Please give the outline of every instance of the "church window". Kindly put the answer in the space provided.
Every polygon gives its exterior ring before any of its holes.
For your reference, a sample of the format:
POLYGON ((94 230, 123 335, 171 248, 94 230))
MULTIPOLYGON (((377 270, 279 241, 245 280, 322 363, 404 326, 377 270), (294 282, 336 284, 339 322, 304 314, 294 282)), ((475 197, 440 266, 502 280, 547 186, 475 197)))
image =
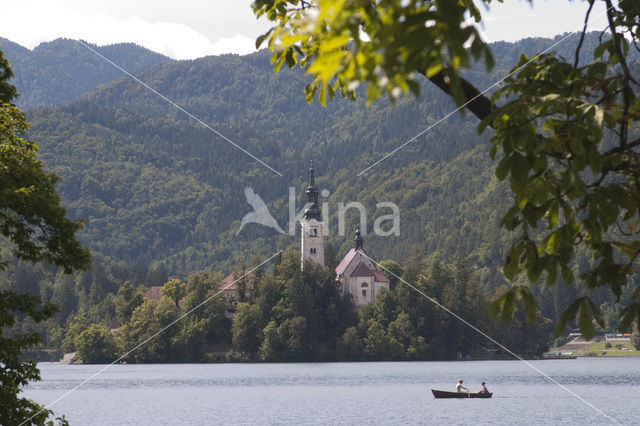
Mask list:
POLYGON ((366 289, 362 289, 362 296, 365 297, 366 297, 367 291, 366 289))
POLYGON ((362 288, 368 287, 368 284, 365 282, 364 281, 361 285, 362 288))

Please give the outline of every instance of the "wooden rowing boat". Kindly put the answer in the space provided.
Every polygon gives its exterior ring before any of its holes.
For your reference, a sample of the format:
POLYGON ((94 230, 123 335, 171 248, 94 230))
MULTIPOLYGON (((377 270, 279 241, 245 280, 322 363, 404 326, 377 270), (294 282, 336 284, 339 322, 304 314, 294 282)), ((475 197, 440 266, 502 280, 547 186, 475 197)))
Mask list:
POLYGON ((432 391, 434 398, 492 398, 492 392, 486 393, 479 393, 453 392, 437 390, 432 389, 432 391))

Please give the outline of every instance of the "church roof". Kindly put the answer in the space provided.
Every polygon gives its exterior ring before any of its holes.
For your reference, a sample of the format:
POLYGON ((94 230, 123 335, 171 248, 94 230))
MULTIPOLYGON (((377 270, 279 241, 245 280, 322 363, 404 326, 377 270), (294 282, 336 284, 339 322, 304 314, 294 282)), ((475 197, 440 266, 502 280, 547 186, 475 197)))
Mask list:
POLYGON ((350 276, 352 277, 361 276, 359 277, 368 276, 375 276, 374 272, 363 262, 360 262, 360 263, 356 268, 351 274, 350 276))
POLYGON ((150 300, 160 300, 162 297, 161 289, 162 291, 163 286, 152 286, 146 291, 145 295, 145 299, 150 300))
POLYGON ((339 264, 335 269, 335 271, 338 276, 343 275, 345 271, 355 256, 357 252, 357 250, 353 248, 352 248, 342 260, 339 264))
MULTIPOLYGON (((366 263, 361 261, 351 274, 350 277, 359 276, 373 276, 376 282, 383 282, 385 283, 390 281, 387 277, 375 268, 369 268, 366 263)), ((352 248, 345 256, 335 269, 335 273, 339 276, 343 275, 349 266, 353 261, 358 251, 364 249, 358 249, 352 248)))
POLYGON ((390 282, 390 280, 383 274, 377 270, 373 270, 372 272, 373 272, 375 279, 375 281, 380 282, 390 282))
POLYGON ((114 330, 120 328, 121 326, 121 324, 117 318, 116 318, 111 322, 110 329, 110 330, 114 330))

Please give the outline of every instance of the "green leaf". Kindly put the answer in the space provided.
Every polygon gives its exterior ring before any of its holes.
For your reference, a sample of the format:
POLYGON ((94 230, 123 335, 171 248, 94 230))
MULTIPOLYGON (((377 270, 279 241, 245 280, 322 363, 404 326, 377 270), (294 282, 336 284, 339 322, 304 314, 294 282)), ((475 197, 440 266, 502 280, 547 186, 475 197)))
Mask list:
POLYGON ((561 269, 561 274, 563 279, 566 284, 569 284, 574 282, 574 275, 572 270, 568 267, 563 265, 561 269))
POLYGON ((442 67, 442 63, 437 63, 429 66, 426 71, 425 74, 427 78, 431 78, 432 77, 441 71, 442 71, 443 65, 442 67))
POLYGON ((589 151, 589 161, 591 168, 592 169, 594 173, 599 173, 602 171, 603 165, 603 159, 599 152, 598 153, 597 149, 594 149, 589 151))
POLYGON ((512 280, 519 271, 519 264, 518 257, 519 253, 518 251, 517 256, 513 249, 506 258, 505 264, 503 268, 503 274, 507 280, 512 280))
POLYGON ((547 240, 546 245, 546 252, 550 254, 556 254, 556 244, 557 232, 553 232, 547 240))
POLYGON ((499 162, 496 168, 495 172, 496 176, 500 181, 504 180, 507 176, 510 168, 510 157, 503 157, 499 162))
POLYGON ((305 87, 305 98, 308 103, 310 103, 313 99, 317 90, 318 86, 317 80, 312 82, 305 87))
POLYGON ((582 335, 586 340, 590 340, 593 336, 594 332, 594 328, 591 317, 585 309, 580 309, 578 315, 578 326, 580 331, 582 335))
POLYGON ((582 299, 577 299, 563 312, 561 316, 556 325, 555 334, 555 338, 560 337, 566 328, 569 323, 575 320, 578 310, 582 302, 582 299))
POLYGON ((601 58, 603 54, 606 50, 611 48, 612 44, 611 45, 611 40, 608 40, 603 43, 597 46, 594 50, 594 51, 593 55, 595 59, 601 58))
POLYGON ((620 316, 620 321, 618 330, 621 332, 627 332, 630 328, 633 322, 635 321, 640 325, 640 303, 635 302, 624 308, 620 316))
POLYGON ((320 52, 324 53, 339 50, 345 46, 352 41, 352 37, 345 35, 335 36, 328 39, 324 41, 320 46, 320 52))
POLYGON ((489 307, 489 315, 493 318, 497 317, 502 309, 502 308, 504 304, 504 295, 497 299, 492 302, 489 307))
POLYGON ((501 318, 503 322, 508 323, 515 309, 515 303, 516 299, 514 290, 513 288, 506 292, 505 295, 504 302, 501 313, 501 318))
POLYGON ((524 307, 527 320, 530 322, 534 320, 537 313, 537 303, 535 297, 527 286, 514 286, 508 290, 490 304, 489 313, 492 318, 494 318, 500 315, 502 321, 508 323, 512 317, 517 307, 517 303, 520 301, 524 301, 524 307))
POLYGON ((320 83, 319 92, 319 101, 322 106, 326 106, 326 94, 325 83, 323 82, 320 83))
POLYGON ((274 57, 275 58, 275 62, 273 66, 275 73, 278 73, 285 59, 285 55, 283 51, 273 55, 272 62, 274 57))
POLYGON ((544 263, 541 259, 538 258, 534 259, 527 259, 527 275, 529 282, 537 282, 544 269, 544 263))
POLYGON ((516 191, 524 187, 527 183, 529 172, 529 166, 526 158, 515 152, 512 156, 512 160, 510 169, 511 171, 511 180, 512 186, 516 191))
POLYGON ((296 65, 297 61, 296 54, 294 50, 292 49, 288 49, 285 56, 287 64, 289 68, 293 68, 296 65))
POLYGON ((551 203, 551 204, 548 211, 548 218, 549 228, 553 228, 557 226, 558 222, 559 212, 559 204, 555 201, 551 203))
POLYGON ((553 285, 556 281, 557 279, 557 265, 556 258, 553 256, 549 256, 546 263, 547 277, 545 282, 547 286, 553 285))
MULTIPOLYGON (((478 125, 478 134, 482 134, 487 127, 488 126, 492 123, 494 119, 494 115, 490 115, 485 118, 481 120, 481 121, 478 125)), ((492 153, 494 148, 497 150, 497 146, 495 143, 492 149, 492 153)), ((495 153, 491 155, 491 158, 494 159, 495 155, 495 153)))
POLYGON ((267 37, 272 33, 273 29, 269 29, 267 32, 259 36, 256 40, 255 45, 256 49, 259 49, 262 44, 267 37))
POLYGON ((530 289, 525 287, 520 287, 520 293, 524 301, 525 310, 526 318, 528 322, 533 322, 536 316, 537 310, 537 302, 535 296, 531 293, 530 289))

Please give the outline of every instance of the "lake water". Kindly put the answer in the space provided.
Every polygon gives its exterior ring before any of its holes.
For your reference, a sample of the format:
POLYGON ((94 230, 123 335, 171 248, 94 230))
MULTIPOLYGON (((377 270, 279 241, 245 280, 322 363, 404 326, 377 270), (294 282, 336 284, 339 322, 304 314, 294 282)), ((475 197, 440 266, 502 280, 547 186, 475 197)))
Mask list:
MULTIPOLYGON (((64 414, 72 425, 136 425, 287 424, 408 425, 423 424, 526 425, 537 424, 566 425, 599 425, 616 423, 519 361, 470 361, 466 362, 411 362, 286 364, 181 364, 159 365, 114 365, 52 407, 57 415, 64 414), (482 380, 494 394, 492 399, 435 400, 430 392, 431 388, 453 390, 460 377, 472 391, 479 389, 482 380)), ((640 424, 640 357, 532 361, 532 364, 621 424, 640 424)), ((39 363, 43 381, 29 385, 25 395, 47 405, 102 368, 98 365, 62 365, 39 363)))

